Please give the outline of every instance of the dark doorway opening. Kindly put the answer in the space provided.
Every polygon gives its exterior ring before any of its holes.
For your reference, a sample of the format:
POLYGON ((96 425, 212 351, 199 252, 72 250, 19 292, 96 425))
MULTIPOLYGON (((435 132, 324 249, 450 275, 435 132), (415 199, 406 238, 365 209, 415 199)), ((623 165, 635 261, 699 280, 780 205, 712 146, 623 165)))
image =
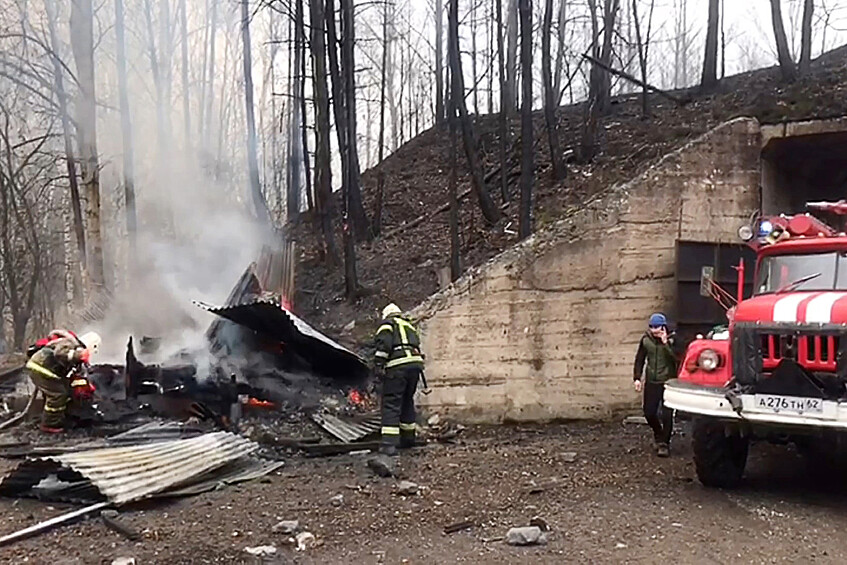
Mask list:
POLYGON ((714 268, 714 280, 735 297, 737 293, 737 266, 743 257, 745 265, 744 296, 748 297, 752 294, 756 256, 754 251, 745 245, 735 245, 700 242, 677 241, 676 252, 676 274, 677 290, 675 318, 678 338, 682 343, 687 344, 699 334, 705 334, 715 326, 727 323, 725 311, 713 298, 700 295, 700 283, 702 266, 710 266, 714 268))
MULTIPOLYGON (((847 197, 847 131, 775 138, 769 141, 762 151, 762 210, 764 214, 789 214, 806 212, 806 202, 839 200, 847 197)), ((830 222, 830 218, 820 217, 830 222)))

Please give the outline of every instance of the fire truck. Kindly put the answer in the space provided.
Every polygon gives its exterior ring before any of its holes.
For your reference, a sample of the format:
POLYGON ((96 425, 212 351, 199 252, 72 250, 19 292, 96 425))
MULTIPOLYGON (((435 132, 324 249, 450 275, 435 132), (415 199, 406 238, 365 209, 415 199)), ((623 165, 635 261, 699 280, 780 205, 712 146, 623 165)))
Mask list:
POLYGON ((665 385, 664 406, 693 417, 693 459, 699 480, 706 486, 726 488, 737 486, 743 478, 750 444, 756 439, 795 444, 800 451, 829 463, 847 436, 847 236, 844 232, 844 221, 847 217, 847 201, 809 203, 806 207, 820 217, 825 214, 841 223, 837 229, 812 214, 757 216, 738 230, 739 237, 757 253, 752 297, 743 297, 745 264, 738 264, 738 286, 736 296, 716 285, 704 267, 700 288, 725 306, 728 324, 690 342, 676 377, 665 385))

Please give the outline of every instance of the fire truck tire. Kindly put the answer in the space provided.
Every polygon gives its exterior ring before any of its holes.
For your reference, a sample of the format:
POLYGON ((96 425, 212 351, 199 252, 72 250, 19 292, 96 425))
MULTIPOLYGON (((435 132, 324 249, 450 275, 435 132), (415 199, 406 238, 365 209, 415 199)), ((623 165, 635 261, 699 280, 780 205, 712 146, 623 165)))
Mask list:
POLYGON ((739 485, 743 476, 749 449, 749 439, 728 430, 726 425, 720 421, 708 418, 697 418, 693 424, 693 442, 694 462, 698 478, 704 486, 722 488, 733 488, 739 485))

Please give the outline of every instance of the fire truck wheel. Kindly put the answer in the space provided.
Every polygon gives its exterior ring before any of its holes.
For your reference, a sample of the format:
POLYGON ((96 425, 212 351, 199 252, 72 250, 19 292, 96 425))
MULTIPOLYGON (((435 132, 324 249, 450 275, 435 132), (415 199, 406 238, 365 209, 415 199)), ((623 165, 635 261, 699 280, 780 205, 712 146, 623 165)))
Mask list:
POLYGON ((725 424, 717 420, 706 418, 699 418, 694 421, 693 428, 693 448, 695 466, 699 481, 706 487, 731 488, 738 486, 742 479, 747 460, 749 445, 749 439, 740 435, 735 431, 729 430, 725 424))

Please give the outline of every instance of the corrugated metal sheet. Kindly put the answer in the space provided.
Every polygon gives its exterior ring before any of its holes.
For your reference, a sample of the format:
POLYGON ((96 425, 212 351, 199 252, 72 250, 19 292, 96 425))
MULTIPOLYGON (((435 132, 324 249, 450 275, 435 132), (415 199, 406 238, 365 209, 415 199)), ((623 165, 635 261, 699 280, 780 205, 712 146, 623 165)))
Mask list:
POLYGON ((107 441, 112 444, 136 444, 159 441, 182 439, 193 437, 203 434, 204 430, 196 427, 188 426, 179 422, 170 422, 154 421, 139 426, 122 433, 107 438, 107 441))
POLYGON ((355 442, 375 433, 380 430, 380 419, 379 415, 374 415, 366 417, 360 420, 348 419, 343 419, 328 413, 321 413, 317 412, 312 414, 312 419, 323 429, 338 439, 344 442, 349 443, 355 442))
POLYGON ((222 485, 228 485, 253 480, 264 476, 282 467, 284 463, 280 461, 272 461, 248 456, 239 459, 212 473, 205 479, 201 478, 199 481, 183 487, 172 489, 156 495, 158 497, 174 497, 195 495, 217 489, 222 485))
POLYGON ((152 496, 170 489, 190 484, 203 475, 253 453, 258 449, 258 445, 242 437, 225 432, 216 432, 192 438, 125 447, 115 447, 63 454, 25 461, 0 483, 0 494, 19 494, 21 489, 35 486, 53 473, 66 480, 79 483, 76 488, 85 488, 85 478, 108 500, 118 505, 152 496))
POLYGON ((361 357, 314 329, 301 319, 284 308, 275 298, 258 298, 243 303, 221 307, 216 307, 197 301, 193 302, 197 306, 254 331, 268 338, 295 347, 298 354, 302 356, 318 370, 335 378, 351 380, 360 380, 366 378, 368 371, 367 365, 361 357))

